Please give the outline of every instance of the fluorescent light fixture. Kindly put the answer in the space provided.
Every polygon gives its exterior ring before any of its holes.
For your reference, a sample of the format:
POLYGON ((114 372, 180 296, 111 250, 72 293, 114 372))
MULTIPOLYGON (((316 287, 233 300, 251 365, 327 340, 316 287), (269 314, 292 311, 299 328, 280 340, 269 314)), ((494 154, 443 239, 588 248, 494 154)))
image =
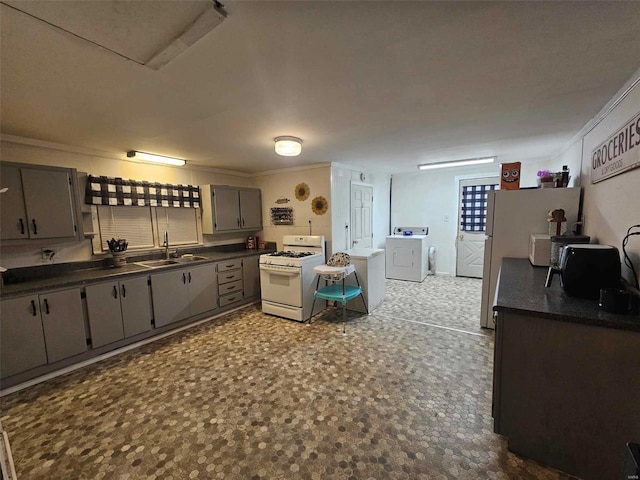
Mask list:
POLYGON ((278 155, 285 156, 296 156, 300 155, 301 151, 302 140, 296 137, 290 136, 279 136, 274 139, 275 143, 275 151, 278 155))
POLYGON ((159 155, 143 152, 133 150, 127 152, 127 157, 136 160, 149 162, 170 165, 179 166, 183 166, 187 163, 185 160, 176 158, 159 155))
POLYGON ((425 164, 418 165, 419 170, 424 170, 444 168, 465 166, 481 164, 492 163, 496 160, 496 157, 488 157, 484 158, 469 159, 450 161, 425 164))

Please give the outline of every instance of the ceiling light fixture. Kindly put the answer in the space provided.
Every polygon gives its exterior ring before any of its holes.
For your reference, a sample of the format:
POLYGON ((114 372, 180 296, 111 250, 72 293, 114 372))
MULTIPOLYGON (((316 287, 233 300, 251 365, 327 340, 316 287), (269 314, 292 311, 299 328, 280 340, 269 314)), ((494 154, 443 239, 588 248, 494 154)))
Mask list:
POLYGON ((176 158, 159 155, 143 152, 133 150, 127 152, 127 157, 136 160, 155 163, 178 166, 183 166, 187 163, 185 160, 176 158))
POLYGON ((275 143, 275 151, 278 155, 285 156, 296 156, 300 155, 302 146, 302 140, 296 137, 290 136, 279 136, 274 139, 275 143))
POLYGON ((440 168, 457 167, 464 166, 481 164, 492 163, 496 160, 496 157, 487 157, 483 158, 469 159, 450 161, 432 163, 426 164, 422 164, 418 165, 419 170, 439 169, 440 168))

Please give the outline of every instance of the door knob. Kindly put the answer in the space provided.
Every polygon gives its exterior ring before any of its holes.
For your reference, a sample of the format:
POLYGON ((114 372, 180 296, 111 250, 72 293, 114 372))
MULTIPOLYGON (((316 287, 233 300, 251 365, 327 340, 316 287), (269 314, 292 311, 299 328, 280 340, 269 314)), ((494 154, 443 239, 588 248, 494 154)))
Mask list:
POLYGON ((464 235, 462 234, 460 234, 459 237, 460 240, 463 240, 464 239, 464 235))

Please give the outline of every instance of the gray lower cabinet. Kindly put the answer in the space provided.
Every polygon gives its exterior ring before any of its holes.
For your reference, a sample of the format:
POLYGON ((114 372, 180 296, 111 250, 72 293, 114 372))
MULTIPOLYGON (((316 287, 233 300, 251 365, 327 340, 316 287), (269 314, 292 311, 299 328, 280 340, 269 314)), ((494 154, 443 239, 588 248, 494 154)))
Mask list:
POLYGON ((42 294, 39 295, 41 315, 47 353, 48 363, 52 363, 86 351, 87 347, 84 317, 80 288, 66 290, 42 294))
POLYGON ((189 302, 189 311, 190 315, 197 315, 217 308, 217 284, 216 269, 214 264, 210 264, 191 268, 187 270, 189 302))
POLYGON ((48 363, 52 363, 87 351, 86 336, 80 288, 22 297, 2 301, 2 315, 0 333, 0 372, 2 379, 48 363))
POLYGON ((95 348, 147 331, 151 329, 151 310, 149 290, 146 276, 124 280, 109 282, 88 286, 86 288, 87 309, 92 345, 95 348))
POLYGON ((244 258, 242 264, 243 293, 244 299, 260 299, 260 283, 259 260, 259 256, 253 256, 244 258))
POLYGON ((243 269, 242 271, 243 260, 238 259, 222 262, 218 262, 217 267, 218 291, 220 308, 243 300, 243 269))
POLYGON ((0 323, 0 376, 4 378, 46 364, 47 359, 43 329, 38 296, 34 295, 7 300, 3 300, 1 304, 2 316, 0 323))
POLYGON ((155 326, 160 327, 186 318, 190 316, 194 316, 217 308, 217 285, 215 265, 210 264, 157 274, 151 276, 153 304, 155 319, 155 326))

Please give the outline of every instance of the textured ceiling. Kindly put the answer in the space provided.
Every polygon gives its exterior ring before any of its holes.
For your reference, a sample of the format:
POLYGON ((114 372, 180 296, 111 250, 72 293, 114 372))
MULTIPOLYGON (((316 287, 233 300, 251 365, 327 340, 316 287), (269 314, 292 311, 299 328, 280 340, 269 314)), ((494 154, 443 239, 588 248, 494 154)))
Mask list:
POLYGON ((227 19, 157 72, 79 37, 90 37, 94 42, 127 51, 130 58, 143 57, 200 13, 206 1, 167 1, 33 2, 22 0, 1 6, 1 133, 118 153, 133 149, 187 158, 192 163, 245 172, 256 172, 305 164, 334 161, 393 172, 414 171, 418 163, 497 154, 500 161, 525 160, 554 154, 593 117, 640 66, 640 2, 372 2, 366 1, 226 2, 227 19), (301 157, 281 158, 273 152, 273 137, 292 134, 305 140, 301 157))

